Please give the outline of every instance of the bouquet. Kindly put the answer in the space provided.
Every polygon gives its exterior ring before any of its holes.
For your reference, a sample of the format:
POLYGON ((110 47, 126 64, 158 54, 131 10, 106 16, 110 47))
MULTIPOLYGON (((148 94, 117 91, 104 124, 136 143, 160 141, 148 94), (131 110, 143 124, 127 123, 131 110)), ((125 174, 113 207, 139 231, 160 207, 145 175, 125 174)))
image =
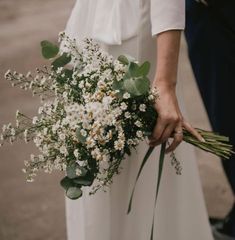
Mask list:
MULTIPOLYGON (((41 96, 41 105, 38 109, 38 115, 31 118, 18 111, 16 115, 16 122, 14 126, 10 123, 3 126, 1 138, 1 145, 8 140, 11 144, 18 139, 24 139, 26 143, 30 141, 34 142, 39 151, 38 155, 31 155, 30 161, 25 161, 25 166, 23 170, 27 175, 27 181, 32 182, 40 169, 50 174, 53 170, 65 171, 65 176, 61 181, 61 185, 65 190, 67 196, 72 199, 77 199, 82 196, 83 189, 89 186, 91 195, 101 188, 109 186, 112 182, 113 176, 121 171, 120 165, 126 155, 130 155, 132 150, 152 132, 157 120, 157 113, 153 105, 158 98, 157 89, 151 89, 150 82, 147 76, 150 68, 150 62, 139 63, 129 56, 122 55, 116 59, 104 51, 91 39, 85 39, 79 42, 74 39, 70 39, 64 32, 58 36, 61 48, 51 42, 45 41, 41 42, 43 57, 51 61, 50 65, 37 70, 36 76, 32 76, 30 72, 25 75, 10 71, 5 74, 5 78, 11 82, 13 86, 18 86, 25 90, 31 90, 33 94, 41 96)), ((184 129, 184 141, 194 145, 204 150, 225 158, 229 157, 232 152, 232 146, 228 144, 228 138, 206 131, 198 129, 205 142, 201 142, 184 129)), ((160 181, 164 157, 164 150, 165 144, 163 144, 159 164, 160 164, 158 186, 160 181)), ((144 159, 136 180, 153 149, 150 147, 144 159)), ((177 162, 172 153, 173 161, 177 162)), ((180 167, 176 166, 179 174, 180 167)))

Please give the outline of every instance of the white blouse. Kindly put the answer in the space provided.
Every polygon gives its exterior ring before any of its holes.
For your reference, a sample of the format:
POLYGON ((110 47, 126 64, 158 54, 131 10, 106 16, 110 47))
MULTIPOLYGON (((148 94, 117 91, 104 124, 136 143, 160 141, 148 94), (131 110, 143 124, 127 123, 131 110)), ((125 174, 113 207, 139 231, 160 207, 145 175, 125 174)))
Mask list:
POLYGON ((110 45, 117 44, 121 44, 122 40, 126 40, 137 35, 139 12, 141 1, 151 1, 151 27, 153 36, 163 31, 175 29, 184 29, 185 23, 185 0, 77 0, 67 24, 66 32, 72 37, 81 39, 85 37, 90 37, 110 45))

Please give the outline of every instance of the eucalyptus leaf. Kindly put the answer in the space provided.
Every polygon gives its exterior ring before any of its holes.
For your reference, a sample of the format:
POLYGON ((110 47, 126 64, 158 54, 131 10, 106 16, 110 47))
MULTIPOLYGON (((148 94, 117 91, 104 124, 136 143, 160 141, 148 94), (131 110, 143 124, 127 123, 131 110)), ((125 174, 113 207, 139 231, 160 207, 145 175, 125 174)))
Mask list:
POLYGON ((45 40, 41 42, 41 48, 42 54, 44 58, 48 59, 56 57, 56 56, 59 52, 59 47, 56 45, 48 41, 45 40))
POLYGON ((62 67, 69 63, 71 60, 71 55, 70 57, 67 53, 63 53, 63 54, 53 61, 52 64, 53 68, 56 69, 60 67, 62 67))
POLYGON ((128 65, 129 63, 129 62, 128 58, 124 55, 120 55, 118 58, 119 61, 125 65, 128 65))
POLYGON ((150 86, 150 82, 148 78, 146 77, 139 77, 135 78, 130 78, 125 80, 124 83, 124 89, 132 95, 135 96, 140 96, 146 94, 149 90, 150 86))
POLYGON ((74 186, 74 184, 72 180, 66 176, 67 177, 65 177, 60 181, 60 185, 66 190, 70 187, 74 186))
POLYGON ((132 56, 126 54, 124 55, 120 55, 118 58, 119 61, 125 65, 129 65, 131 61, 132 62, 136 61, 135 60, 132 56))
POLYGON ((73 182, 80 185, 87 186, 91 186, 93 182, 93 179, 89 179, 85 177, 80 177, 73 179, 73 182))
POLYGON ((74 164, 67 166, 66 171, 67 176, 69 179, 73 179, 77 177, 76 172, 76 165, 74 164))
POLYGON ((150 68, 150 63, 148 61, 144 62, 138 69, 137 72, 137 76, 147 76, 149 72, 150 68))
POLYGON ((128 70, 128 74, 132 77, 138 77, 139 75, 138 74, 139 68, 138 64, 134 62, 130 62, 129 69, 128 70))
POLYGON ((74 200, 80 198, 82 195, 82 190, 78 187, 69 187, 66 192, 66 196, 71 199, 74 200))

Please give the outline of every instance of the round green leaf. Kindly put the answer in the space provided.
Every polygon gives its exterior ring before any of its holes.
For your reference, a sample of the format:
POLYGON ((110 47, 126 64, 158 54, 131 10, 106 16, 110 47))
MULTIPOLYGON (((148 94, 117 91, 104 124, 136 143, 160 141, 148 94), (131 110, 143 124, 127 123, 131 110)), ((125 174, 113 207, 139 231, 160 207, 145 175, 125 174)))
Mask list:
POLYGON ((140 96, 145 94, 149 91, 150 85, 149 79, 146 77, 139 77, 137 78, 130 78, 125 80, 124 83, 124 89, 132 95, 135 96, 140 96))
POLYGON ((137 71, 137 75, 140 76, 147 76, 148 72, 149 74, 150 67, 150 63, 147 61, 145 62, 141 65, 137 71))
POLYGON ((69 179, 73 179, 77 177, 76 172, 76 165, 74 164, 67 166, 66 171, 67 176, 69 179))
POLYGON ((43 57, 47 59, 54 58, 59 52, 59 47, 52 43, 48 41, 45 40, 41 42, 41 49, 43 57))
POLYGON ((74 184, 72 180, 67 177, 65 177, 60 181, 60 185, 66 190, 70 187, 74 186, 74 184))
POLYGON ((82 190, 78 187, 69 187, 66 192, 66 196, 71 199, 74 200, 80 198, 82 195, 82 190))

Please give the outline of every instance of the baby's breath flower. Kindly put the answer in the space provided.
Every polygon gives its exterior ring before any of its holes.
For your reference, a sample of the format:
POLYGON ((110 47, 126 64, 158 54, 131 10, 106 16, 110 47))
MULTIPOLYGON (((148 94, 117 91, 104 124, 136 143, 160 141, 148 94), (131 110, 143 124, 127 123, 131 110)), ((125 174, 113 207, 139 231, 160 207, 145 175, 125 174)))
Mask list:
POLYGON ((145 112, 146 110, 146 105, 144 104, 140 104, 139 109, 140 111, 145 112))
POLYGON ((139 130, 136 132, 137 137, 142 138, 143 136, 143 132, 139 130))
POLYGON ((124 147, 124 141, 122 140, 118 140, 114 142, 114 148, 117 150, 122 150, 124 147))
POLYGON ((129 99, 131 95, 127 92, 126 91, 123 95, 124 100, 125 99, 129 99))

